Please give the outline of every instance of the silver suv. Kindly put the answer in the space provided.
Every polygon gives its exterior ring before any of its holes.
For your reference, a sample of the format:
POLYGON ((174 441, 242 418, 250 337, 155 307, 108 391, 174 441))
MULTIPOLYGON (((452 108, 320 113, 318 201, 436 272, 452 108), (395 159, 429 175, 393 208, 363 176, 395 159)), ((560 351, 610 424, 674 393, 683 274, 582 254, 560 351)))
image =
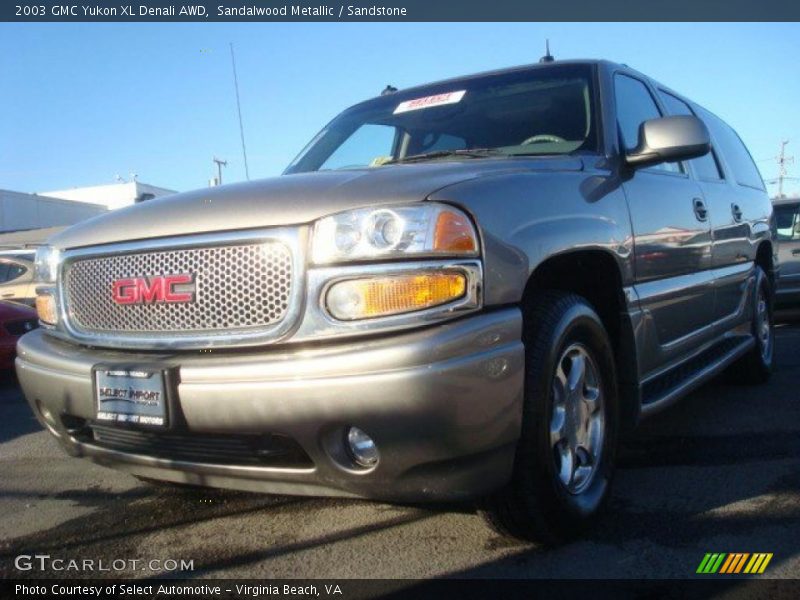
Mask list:
POLYGON ((726 123, 685 97, 625 66, 603 61, 566 61, 502 70, 386 93, 347 109, 323 128, 280 177, 175 195, 94 218, 60 233, 37 256, 40 329, 21 338, 17 368, 22 388, 37 416, 68 452, 151 480, 287 494, 348 496, 404 501, 478 499, 491 524, 517 537, 555 542, 580 532, 593 520, 609 495, 619 435, 733 364, 742 380, 766 381, 772 364, 773 212, 761 178, 741 140, 726 123))

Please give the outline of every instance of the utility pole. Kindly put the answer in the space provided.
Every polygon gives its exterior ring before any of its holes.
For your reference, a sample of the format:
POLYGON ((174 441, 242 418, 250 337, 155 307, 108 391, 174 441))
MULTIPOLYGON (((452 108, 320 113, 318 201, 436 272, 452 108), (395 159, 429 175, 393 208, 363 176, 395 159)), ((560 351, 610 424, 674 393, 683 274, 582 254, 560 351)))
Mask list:
POLYGON ((227 165, 227 161, 214 157, 212 162, 216 163, 218 172, 217 185, 222 185, 222 167, 227 165))
POLYGON ((785 154, 785 148, 789 141, 784 139, 781 143, 781 147, 780 152, 776 159, 778 163, 779 171, 778 180, 778 198, 783 198, 783 187, 784 179, 787 178, 788 171, 787 170, 787 164, 794 164, 794 156, 788 157, 785 154))

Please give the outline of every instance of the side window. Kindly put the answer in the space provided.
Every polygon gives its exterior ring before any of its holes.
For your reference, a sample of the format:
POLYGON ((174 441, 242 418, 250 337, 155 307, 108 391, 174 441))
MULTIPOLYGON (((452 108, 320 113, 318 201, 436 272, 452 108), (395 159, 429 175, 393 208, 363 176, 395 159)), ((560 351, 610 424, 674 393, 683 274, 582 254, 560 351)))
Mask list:
POLYGON ((7 281, 11 282, 19 278, 24 275, 28 271, 25 267, 21 265, 10 263, 8 267, 7 281))
POLYGON ((383 161, 392 158, 392 153, 396 131, 395 127, 369 123, 361 126, 346 139, 320 167, 320 170, 330 170, 362 167, 379 165, 383 161))
POLYGON ((765 189, 762 178, 749 152, 735 131, 713 114, 704 109, 698 109, 699 115, 707 125, 722 155, 732 171, 734 179, 738 184, 759 189, 765 189))
POLYGON ((778 238, 779 241, 793 241, 800 240, 800 214, 797 213, 800 211, 800 205, 784 205, 775 208, 775 214, 778 238))
MULTIPOLYGON (((706 181, 720 181, 724 178, 715 155, 714 148, 706 155, 690 161, 698 179, 706 181)), ((660 96, 668 111, 672 115, 680 115, 695 116, 690 108, 686 103, 674 96, 663 91, 659 91, 660 96)))
POLYGON ((5 262, 0 262, 0 284, 6 283, 8 279, 8 272, 9 264, 5 262))
MULTIPOLYGON (((630 150, 636 147, 638 140, 639 127, 644 121, 657 118, 662 116, 652 96, 644 83, 626 75, 616 74, 615 79, 615 94, 617 109, 617 120, 625 149, 630 150)), ((676 163, 663 163, 651 168, 673 172, 681 172, 681 167, 676 163)))

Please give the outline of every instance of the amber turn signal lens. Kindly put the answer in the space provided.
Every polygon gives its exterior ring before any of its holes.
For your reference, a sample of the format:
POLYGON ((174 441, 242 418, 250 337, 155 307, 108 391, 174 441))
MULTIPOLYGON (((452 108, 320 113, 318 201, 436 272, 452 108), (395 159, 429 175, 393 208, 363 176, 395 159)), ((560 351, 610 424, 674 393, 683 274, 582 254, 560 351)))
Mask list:
POLYGON ((476 235, 471 223, 464 215, 450 211, 443 211, 438 216, 435 228, 433 249, 437 252, 465 253, 476 252, 478 247, 476 235))
POLYGON ((41 322, 48 324, 55 325, 57 322, 57 313, 55 299, 53 295, 48 293, 37 294, 36 301, 36 311, 41 322))
POLYGON ((354 320, 388 316, 422 310, 457 300, 465 295, 467 287, 466 277, 463 273, 443 272, 424 274, 408 274, 366 279, 342 281, 331 286, 326 297, 326 303, 328 310, 333 317, 340 320, 354 320))

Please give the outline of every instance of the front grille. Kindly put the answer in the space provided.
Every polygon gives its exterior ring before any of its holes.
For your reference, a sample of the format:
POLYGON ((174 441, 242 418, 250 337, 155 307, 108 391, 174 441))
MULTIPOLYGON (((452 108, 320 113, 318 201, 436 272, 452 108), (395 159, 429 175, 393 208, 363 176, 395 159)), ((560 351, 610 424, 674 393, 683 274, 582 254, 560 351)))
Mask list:
POLYGON ((14 321, 6 322, 4 326, 9 335, 16 337, 21 336, 30 331, 35 330, 38 326, 38 321, 35 319, 24 319, 14 321))
POLYGON ((292 254, 288 246, 280 241, 269 241, 263 243, 163 250, 77 259, 67 265, 64 280, 64 294, 67 313, 72 327, 81 333, 201 333, 219 331, 238 331, 265 328, 281 322, 287 315, 293 285, 292 254), (191 275, 194 279, 194 299, 189 302, 170 303, 157 301, 133 304, 119 304, 113 300, 113 285, 116 280, 170 275, 191 275))
POLYGON ((83 428, 74 435, 79 441, 108 449, 158 458, 210 464, 233 465, 249 465, 280 468, 310 468, 313 464, 310 458, 294 440, 286 436, 275 434, 253 435, 234 435, 154 432, 93 424, 83 428))

